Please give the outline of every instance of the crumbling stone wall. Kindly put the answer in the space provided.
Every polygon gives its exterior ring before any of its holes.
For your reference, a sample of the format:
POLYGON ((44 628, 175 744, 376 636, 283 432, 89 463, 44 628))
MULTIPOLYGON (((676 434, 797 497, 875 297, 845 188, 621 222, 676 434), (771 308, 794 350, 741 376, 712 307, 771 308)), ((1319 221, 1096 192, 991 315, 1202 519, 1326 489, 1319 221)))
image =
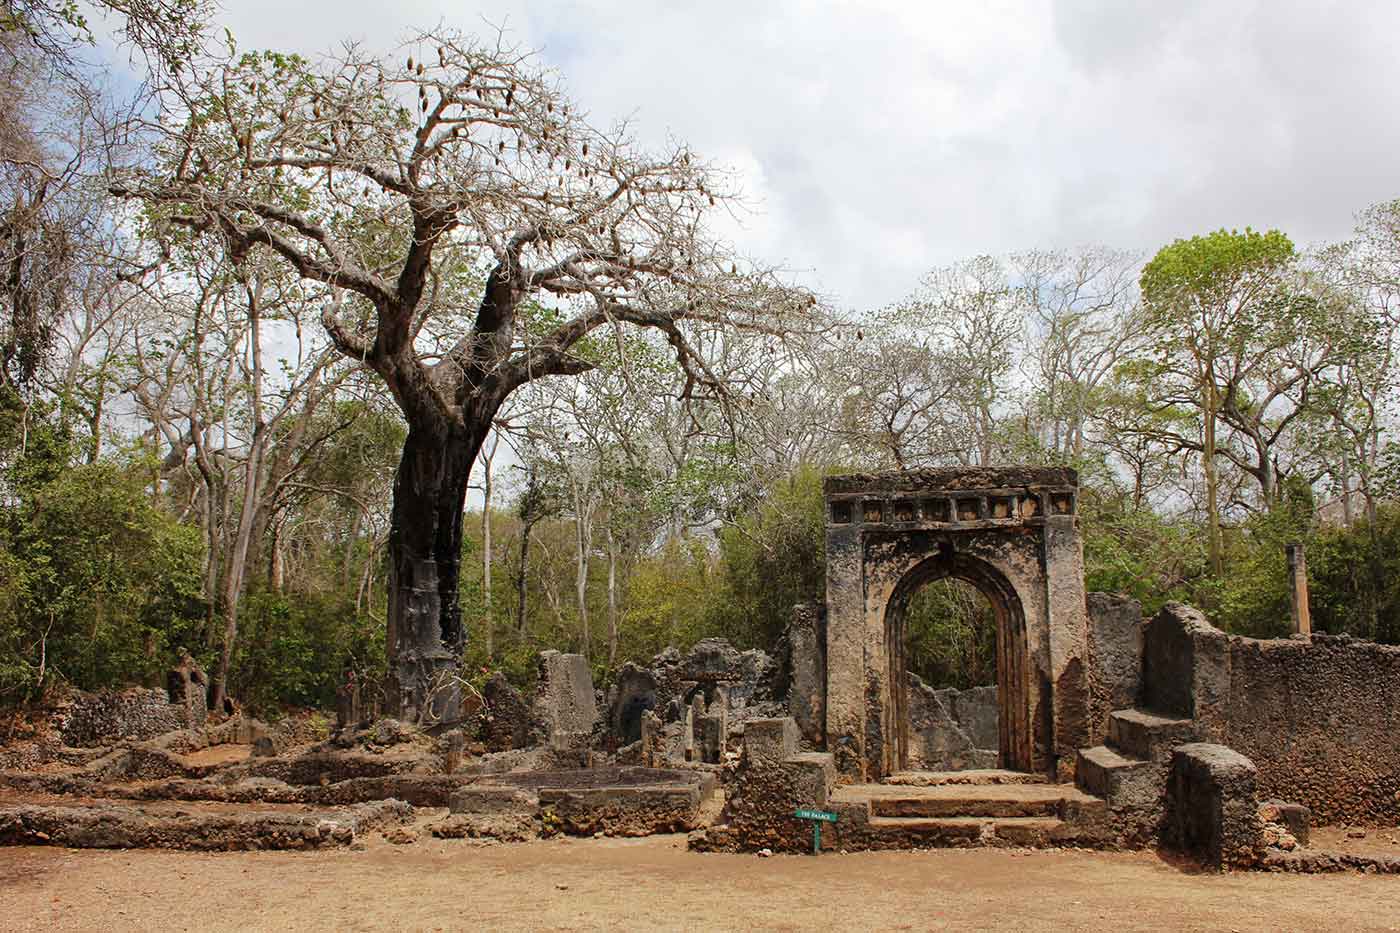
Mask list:
POLYGON ((76 747, 91 747, 112 744, 117 741, 150 739, 168 732, 188 728, 187 709, 183 703, 173 703, 164 689, 130 688, 125 690, 90 693, 76 691, 56 710, 53 721, 65 745, 76 747))
POLYGON ((1147 627, 1144 660, 1144 700, 1151 710, 1195 718, 1199 738, 1225 745, 1254 761, 1260 796, 1304 803, 1320 824, 1394 825, 1400 818, 1400 735, 1395 728, 1400 712, 1400 648, 1327 635, 1271 640, 1228 636, 1211 626, 1197 610, 1171 603, 1147 627))
POLYGON ((643 716, 650 711, 664 728, 662 759, 676 761, 696 756, 708 729, 708 760, 717 761, 724 746, 742 732, 745 722, 786 712, 777 698, 781 693, 782 666, 768 654, 755 648, 741 652, 722 639, 702 639, 684 653, 672 647, 656 655, 648 668, 625 664, 608 693, 604 715, 609 739, 615 746, 630 745, 641 740, 643 716))
POLYGON ((911 671, 909 679, 908 767, 917 770, 942 771, 997 767, 998 751, 997 696, 995 686, 976 687, 961 691, 953 688, 933 689, 911 671))

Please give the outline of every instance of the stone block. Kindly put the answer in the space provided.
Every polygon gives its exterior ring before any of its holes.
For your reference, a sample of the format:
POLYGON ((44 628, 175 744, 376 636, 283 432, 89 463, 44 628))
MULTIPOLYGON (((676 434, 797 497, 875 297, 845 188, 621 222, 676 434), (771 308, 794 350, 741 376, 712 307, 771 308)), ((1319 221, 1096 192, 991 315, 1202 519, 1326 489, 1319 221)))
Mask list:
POLYGON ((836 777, 836 772, 833 756, 825 753, 800 753, 782 762, 780 766, 786 774, 786 780, 792 791, 795 806, 814 808, 826 808, 836 777))
POLYGON ((773 762, 784 761, 797 753, 799 733, 796 722, 790 716, 782 718, 753 720, 746 724, 744 736, 744 749, 746 758, 752 762, 764 761, 773 762))
POLYGON ((696 643, 681 661, 679 675, 682 680, 704 683, 715 683, 739 680, 742 661, 741 653, 724 639, 706 638, 696 643))
POLYGON ((598 718, 596 699, 587 659, 583 655, 562 653, 549 650, 541 653, 539 661, 540 679, 536 702, 537 711, 552 735, 559 733, 591 733, 598 718))
POLYGON ((1262 824, 1259 818, 1256 791, 1257 770, 1249 759, 1224 746, 1207 743, 1189 743, 1173 750, 1169 788, 1168 843, 1202 860, 1207 866, 1217 868, 1247 866, 1256 861, 1260 847, 1262 824))
POLYGON ((1146 761, 1125 758, 1105 745, 1079 750, 1076 766, 1076 784, 1088 793, 1103 798, 1111 809, 1118 810, 1146 810, 1159 808, 1165 786, 1165 768, 1146 761))
POLYGON ((1165 764, 1171 759, 1172 748, 1195 741, 1195 725, 1191 720, 1164 717, 1136 709, 1115 710, 1110 716, 1108 726, 1109 743, 1126 754, 1141 759, 1165 764))

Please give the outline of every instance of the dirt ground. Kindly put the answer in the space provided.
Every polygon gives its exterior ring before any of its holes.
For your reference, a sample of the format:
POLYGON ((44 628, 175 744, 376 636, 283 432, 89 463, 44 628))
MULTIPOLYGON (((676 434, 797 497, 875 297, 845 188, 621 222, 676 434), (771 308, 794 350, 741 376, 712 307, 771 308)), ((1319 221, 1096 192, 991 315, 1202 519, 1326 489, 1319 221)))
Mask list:
POLYGON ((432 840, 396 847, 376 838, 361 851, 203 854, 149 851, 83 851, 38 847, 0 849, 0 928, 7 930, 237 930, 245 933, 288 930, 964 930, 1400 930, 1400 877, 1191 873, 1153 853, 1027 852, 983 849, 772 857, 689 853, 682 837, 546 841, 508 846, 432 840))

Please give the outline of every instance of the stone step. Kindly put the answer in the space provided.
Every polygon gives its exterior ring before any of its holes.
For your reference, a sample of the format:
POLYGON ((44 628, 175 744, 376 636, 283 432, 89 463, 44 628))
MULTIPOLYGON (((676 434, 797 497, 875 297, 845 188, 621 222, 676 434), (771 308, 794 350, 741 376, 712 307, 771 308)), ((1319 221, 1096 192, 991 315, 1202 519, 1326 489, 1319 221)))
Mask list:
POLYGON ((1078 750, 1076 766, 1076 786, 1090 795, 1104 799, 1111 808, 1150 806, 1155 805, 1165 779, 1162 767, 1154 762, 1128 757, 1105 745, 1078 750))
POLYGON ((1162 716, 1139 709, 1125 709, 1112 712, 1109 717, 1107 744, 1130 757, 1149 761, 1164 762, 1169 758, 1172 747, 1194 741, 1196 737, 1193 720, 1162 716))
POLYGON ((1047 782, 1044 775, 998 769, 971 769, 956 771, 902 771, 889 776, 884 783, 889 785, 914 786, 969 785, 976 786, 1016 784, 1043 784, 1047 782))
POLYGON ((998 845, 1039 846, 1063 841, 1072 835, 1072 827, 1061 819, 1038 817, 1004 818, 956 817, 932 818, 890 817, 870 817, 869 826, 870 833, 899 845, 943 846, 998 845))
POLYGON ((970 818, 974 819, 1060 817, 1070 810, 1077 812, 1103 803, 1070 785, 1024 784, 972 786, 964 785, 909 786, 880 784, 876 785, 851 785, 838 788, 831 799, 836 803, 866 803, 871 817, 910 818, 970 818))

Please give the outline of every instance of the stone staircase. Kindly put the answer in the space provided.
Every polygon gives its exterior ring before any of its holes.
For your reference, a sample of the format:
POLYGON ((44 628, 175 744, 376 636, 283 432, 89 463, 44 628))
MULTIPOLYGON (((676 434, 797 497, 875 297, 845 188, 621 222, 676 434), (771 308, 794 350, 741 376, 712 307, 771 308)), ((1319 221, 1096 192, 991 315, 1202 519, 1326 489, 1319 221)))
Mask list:
POLYGON ((1105 802, 1071 785, 1048 784, 1042 776, 1007 771, 982 770, 954 772, 905 772, 893 775, 887 783, 840 786, 832 792, 830 807, 841 816, 837 828, 841 845, 863 848, 957 847, 983 845, 1024 846, 1097 845, 1104 842, 1107 812, 1105 802))
POLYGON ((1076 786, 1086 793, 1103 799, 1115 821, 1121 825, 1125 843, 1144 842, 1156 836, 1157 823, 1163 812, 1172 748, 1196 740, 1193 720, 1169 717, 1134 708, 1115 711, 1109 715, 1107 744, 1077 751, 1076 786))

